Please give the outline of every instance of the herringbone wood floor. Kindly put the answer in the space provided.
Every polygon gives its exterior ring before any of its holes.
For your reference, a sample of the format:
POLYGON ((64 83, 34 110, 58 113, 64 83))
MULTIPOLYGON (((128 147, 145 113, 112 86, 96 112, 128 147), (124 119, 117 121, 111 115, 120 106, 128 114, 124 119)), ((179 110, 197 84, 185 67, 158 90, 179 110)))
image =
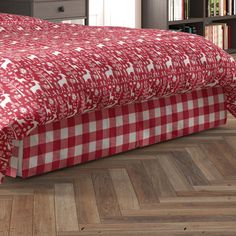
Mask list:
POLYGON ((186 236, 208 235, 225 236, 236 236, 236 119, 230 116, 227 125, 191 136, 133 151, 110 158, 37 177, 26 180, 7 178, 5 182, 0 188, 0 235, 9 236, 52 236, 56 235, 61 236, 83 235, 92 236, 97 235, 128 236, 186 236))
POLYGON ((136 150, 113 157, 63 170, 26 180, 7 178, 5 182, 0 188, 0 235, 21 236, 33 235, 38 236, 102 235, 123 236, 128 235, 132 236, 153 235, 162 236, 179 235, 236 235, 236 119, 230 116, 227 125, 211 130, 190 136, 136 150))

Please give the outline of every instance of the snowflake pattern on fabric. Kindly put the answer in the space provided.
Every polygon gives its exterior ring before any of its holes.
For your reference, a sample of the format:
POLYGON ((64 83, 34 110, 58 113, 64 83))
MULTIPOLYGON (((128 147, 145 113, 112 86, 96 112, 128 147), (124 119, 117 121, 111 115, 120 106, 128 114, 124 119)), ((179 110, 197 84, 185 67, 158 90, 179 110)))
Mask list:
POLYGON ((28 17, 0 14, 0 155, 0 174, 4 176, 11 155, 13 139, 22 139, 38 126, 60 120, 90 111, 135 102, 145 101, 155 97, 167 96, 206 87, 223 86, 227 98, 228 110, 236 117, 236 63, 232 57, 225 52, 202 37, 188 34, 162 30, 142 29, 133 29, 117 27, 94 27, 60 23, 56 24, 28 17))

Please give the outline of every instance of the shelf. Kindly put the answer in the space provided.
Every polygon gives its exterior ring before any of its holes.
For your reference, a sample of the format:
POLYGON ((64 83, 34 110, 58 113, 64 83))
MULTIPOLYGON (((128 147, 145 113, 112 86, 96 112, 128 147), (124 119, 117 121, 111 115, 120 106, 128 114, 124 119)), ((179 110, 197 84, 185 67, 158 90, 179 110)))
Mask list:
POLYGON ((226 53, 232 54, 236 54, 236 49, 229 49, 224 51, 228 52, 226 53))
POLYGON ((231 15, 229 16, 222 16, 208 17, 204 18, 206 19, 202 18, 191 18, 183 20, 169 21, 168 20, 168 25, 178 25, 183 24, 200 23, 206 21, 204 20, 211 21, 220 21, 227 20, 236 19, 236 15, 231 15))
POLYGON ((228 15, 226 16, 218 16, 210 17, 206 17, 206 20, 212 21, 216 21, 221 20, 219 21, 226 20, 236 19, 236 15, 228 15))
POLYGON ((193 26, 196 30, 197 34, 203 36, 205 35, 205 26, 216 23, 226 23, 231 30, 229 35, 231 44, 230 43, 232 49, 226 51, 231 54, 236 54, 236 15, 217 16, 213 17, 207 17, 208 0, 189 0, 189 7, 190 5, 189 14, 190 17, 188 19, 173 21, 169 21, 169 14, 173 15, 169 8, 168 0, 143 0, 142 3, 142 18, 143 22, 142 26, 145 28, 169 29, 178 28, 182 28, 186 26, 193 26))
POLYGON ((172 21, 168 21, 168 25, 177 25, 184 24, 199 23, 204 22, 204 18, 191 18, 183 20, 172 21))

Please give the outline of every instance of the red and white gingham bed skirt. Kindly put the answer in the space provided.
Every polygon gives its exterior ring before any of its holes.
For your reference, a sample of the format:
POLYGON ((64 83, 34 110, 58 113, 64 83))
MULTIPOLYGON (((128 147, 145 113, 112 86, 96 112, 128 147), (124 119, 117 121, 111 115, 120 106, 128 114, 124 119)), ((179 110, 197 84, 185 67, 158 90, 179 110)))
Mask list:
POLYGON ((24 178, 40 174, 86 162, 115 154, 137 148, 197 132, 218 126, 226 122, 226 108, 225 97, 222 88, 208 88, 205 89, 158 99, 106 109, 101 111, 96 111, 73 117, 62 121, 49 124, 45 126, 40 126, 22 141, 14 141, 15 146, 13 156, 10 161, 10 167, 7 171, 7 175, 14 177, 18 175, 24 178))

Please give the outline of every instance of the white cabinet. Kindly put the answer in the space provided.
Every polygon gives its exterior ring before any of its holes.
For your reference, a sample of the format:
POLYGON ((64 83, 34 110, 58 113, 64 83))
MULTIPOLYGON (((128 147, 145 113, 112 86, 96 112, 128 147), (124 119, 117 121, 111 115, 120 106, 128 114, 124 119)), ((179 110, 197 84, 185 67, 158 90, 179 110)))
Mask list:
POLYGON ((122 26, 136 28, 140 28, 141 26, 141 0, 90 0, 89 3, 89 10, 90 14, 89 15, 89 19, 90 25, 104 26, 122 26))

